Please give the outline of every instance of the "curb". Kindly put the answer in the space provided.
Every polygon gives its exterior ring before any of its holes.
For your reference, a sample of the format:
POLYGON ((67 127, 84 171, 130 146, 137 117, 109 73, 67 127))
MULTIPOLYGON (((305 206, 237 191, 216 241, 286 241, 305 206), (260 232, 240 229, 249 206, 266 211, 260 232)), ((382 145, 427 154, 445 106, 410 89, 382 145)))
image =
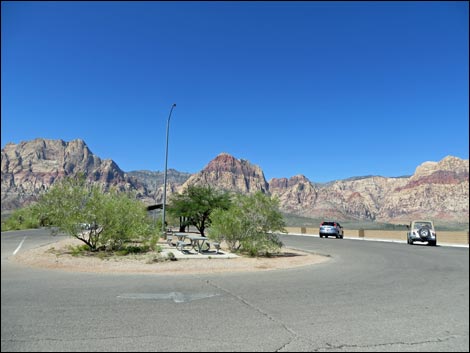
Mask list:
MULTIPOLYGON (((367 238, 347 237, 342 238, 344 239, 360 241, 368 241, 385 242, 398 243, 407 244, 406 240, 401 240, 373 238, 367 238)), ((468 244, 443 243, 438 242, 436 246, 452 247, 469 248, 468 244)), ((310 234, 292 233, 288 233, 284 235, 288 235, 301 236, 311 237, 315 237, 319 238, 319 235, 315 234, 310 234)))

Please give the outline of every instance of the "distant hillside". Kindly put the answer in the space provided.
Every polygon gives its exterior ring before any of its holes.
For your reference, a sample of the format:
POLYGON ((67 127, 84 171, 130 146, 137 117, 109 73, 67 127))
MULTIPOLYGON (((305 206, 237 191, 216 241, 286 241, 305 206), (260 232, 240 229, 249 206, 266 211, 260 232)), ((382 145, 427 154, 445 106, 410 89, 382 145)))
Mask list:
MULTIPOLYGON (((262 192, 279 198, 281 211, 292 216, 318 220, 327 218, 351 222, 407 223, 411 218, 431 218, 447 224, 457 223, 468 224, 469 212, 469 161, 449 156, 438 162, 423 162, 411 176, 394 178, 377 176, 354 177, 322 184, 314 183, 302 175, 286 178, 274 178, 267 182, 261 168, 245 160, 236 158, 226 153, 220 153, 199 172, 191 174, 168 169, 167 197, 180 192, 189 185, 209 185, 219 189, 242 193, 262 192)), ((14 209, 35 201, 40 193, 44 192, 59 179, 84 173, 90 182, 100 183, 107 187, 115 186, 122 190, 133 190, 141 200, 147 204, 163 202, 163 172, 145 170, 124 173, 113 160, 102 160, 91 152, 83 140, 78 139, 68 142, 57 140, 37 139, 16 144, 9 143, 1 150, 1 191, 2 211, 14 209)))
POLYGON ((410 218, 428 218, 439 219, 446 222, 468 222, 469 209, 468 205, 469 193, 469 161, 449 156, 438 162, 426 162, 419 166, 411 177, 391 178, 374 176, 363 178, 353 178, 335 181, 323 186, 316 186, 305 178, 294 177, 283 183, 279 183, 275 180, 270 180, 270 192, 280 198, 285 212, 308 217, 319 218, 326 217, 347 220, 366 220, 382 222, 407 223, 410 218))
MULTIPOLYGON (((164 172, 156 171, 155 172, 147 170, 140 170, 136 171, 133 171, 126 173, 130 176, 138 180, 147 187, 148 190, 155 190, 155 186, 159 187, 164 184, 164 172)), ((174 169, 167 169, 167 183, 179 184, 183 184, 189 179, 191 175, 190 173, 180 172, 174 169)))
POLYGON ((363 221, 391 223, 406 223, 412 218, 430 218, 444 222, 468 223, 469 209, 468 203, 469 195, 469 161, 450 156, 439 162, 426 162, 416 168, 415 172, 412 176, 395 178, 375 176, 363 177, 354 177, 321 185, 313 183, 302 174, 289 178, 274 178, 267 182, 260 167, 224 153, 213 159, 204 169, 190 177, 181 188, 191 185, 210 185, 219 189, 245 193, 251 193, 259 191, 279 197, 281 210, 287 214, 316 219, 328 218, 349 221, 363 221))

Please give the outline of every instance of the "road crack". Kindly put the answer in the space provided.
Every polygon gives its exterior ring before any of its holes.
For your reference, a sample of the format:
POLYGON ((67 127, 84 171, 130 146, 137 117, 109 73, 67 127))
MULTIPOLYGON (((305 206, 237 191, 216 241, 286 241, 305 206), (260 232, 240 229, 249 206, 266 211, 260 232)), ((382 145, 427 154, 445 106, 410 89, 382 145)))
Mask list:
POLYGON ((438 338, 430 340, 419 341, 413 342, 405 342, 401 341, 393 342, 382 343, 362 345, 350 345, 346 344, 336 345, 326 343, 327 347, 322 347, 311 350, 315 352, 321 351, 338 350, 352 348, 373 348, 398 345, 412 346, 430 343, 440 343, 448 341, 457 337, 457 336, 453 335, 448 337, 442 338, 438 338))
POLYGON ((249 302, 241 296, 231 292, 231 291, 220 286, 211 281, 206 279, 205 282, 209 285, 227 294, 251 309, 255 311, 270 321, 283 328, 287 332, 292 336, 287 342, 277 349, 273 350, 276 352, 282 351, 284 349, 294 341, 300 337, 294 330, 289 327, 283 322, 275 318, 260 308, 249 302))

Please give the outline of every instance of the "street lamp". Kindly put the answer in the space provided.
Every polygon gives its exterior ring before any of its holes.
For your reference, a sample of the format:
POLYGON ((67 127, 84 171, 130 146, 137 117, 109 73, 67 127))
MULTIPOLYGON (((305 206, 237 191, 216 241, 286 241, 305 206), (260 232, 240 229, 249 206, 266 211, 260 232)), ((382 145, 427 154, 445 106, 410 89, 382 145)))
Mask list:
POLYGON ((162 225, 162 233, 164 236, 165 232, 165 217, 166 197, 167 177, 167 170, 168 152, 168 148, 169 128, 170 120, 172 112, 174 107, 176 107, 176 104, 173 104, 170 111, 167 122, 166 135, 166 143, 165 164, 164 179, 163 200, 163 204, 162 225))

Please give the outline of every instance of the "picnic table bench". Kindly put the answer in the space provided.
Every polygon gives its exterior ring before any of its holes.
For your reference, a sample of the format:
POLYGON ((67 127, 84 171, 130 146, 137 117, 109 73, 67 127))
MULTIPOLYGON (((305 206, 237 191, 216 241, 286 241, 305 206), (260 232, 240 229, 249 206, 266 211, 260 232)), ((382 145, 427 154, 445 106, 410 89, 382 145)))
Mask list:
POLYGON ((199 253, 201 253, 204 251, 204 246, 208 247, 205 250, 206 251, 210 249, 210 243, 208 242, 208 238, 198 235, 188 235, 184 237, 190 240, 192 249, 193 249, 199 253))
POLYGON ((187 233, 177 232, 167 232, 166 235, 166 239, 168 244, 172 246, 173 246, 177 245, 178 241, 183 241, 187 233), (173 243, 173 239, 176 238, 175 240, 177 239, 176 243, 173 243))

